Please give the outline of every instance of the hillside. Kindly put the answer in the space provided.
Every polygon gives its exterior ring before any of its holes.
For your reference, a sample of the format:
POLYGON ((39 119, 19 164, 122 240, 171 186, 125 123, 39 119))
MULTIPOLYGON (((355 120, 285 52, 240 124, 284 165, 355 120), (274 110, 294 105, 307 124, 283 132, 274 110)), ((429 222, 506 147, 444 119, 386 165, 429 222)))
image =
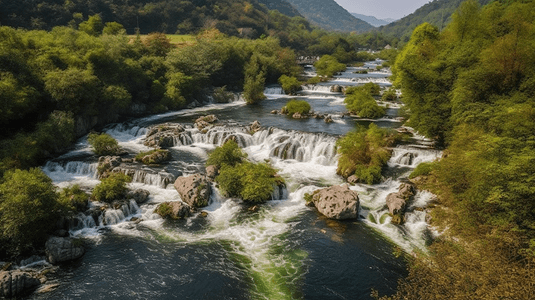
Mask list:
POLYGON ((138 26, 142 34, 154 32, 189 34, 208 28, 216 28, 222 32, 232 36, 243 34, 242 28, 246 28, 247 36, 256 37, 266 33, 266 20, 269 20, 267 8, 253 0, 157 0, 70 0, 64 4, 63 0, 28 0, 23 2, 9 1, 2 1, 2 8, 0 12, 0 25, 18 28, 51 30, 54 26, 68 26, 75 27, 89 16, 99 14, 103 22, 117 22, 123 25, 129 34, 134 34, 138 26))
POLYGON ((286 1, 284 0, 258 0, 259 3, 263 4, 270 10, 276 10, 285 15, 292 17, 297 16, 301 16, 301 15, 298 10, 286 1))
POLYGON ((307 20, 319 26, 328 30, 332 30, 348 32, 365 32, 374 28, 373 26, 361 20, 356 18, 338 4, 333 0, 285 0, 294 6, 307 20))
POLYGON ((373 16, 369 16, 356 13, 351 13, 353 16, 370 24, 373 26, 377 27, 386 25, 394 21, 395 20, 390 18, 388 19, 377 19, 377 18, 373 16))
MULTIPOLYGON (((383 26, 379 29, 382 33, 400 38, 401 42, 405 43, 408 41, 414 29, 419 25, 426 22, 436 26, 440 29, 445 27, 451 20, 451 16, 454 12, 464 0, 436 0, 426 4, 418 9, 413 13, 401 19, 387 25, 383 26)), ((482 6, 489 3, 493 0, 477 0, 482 6)))

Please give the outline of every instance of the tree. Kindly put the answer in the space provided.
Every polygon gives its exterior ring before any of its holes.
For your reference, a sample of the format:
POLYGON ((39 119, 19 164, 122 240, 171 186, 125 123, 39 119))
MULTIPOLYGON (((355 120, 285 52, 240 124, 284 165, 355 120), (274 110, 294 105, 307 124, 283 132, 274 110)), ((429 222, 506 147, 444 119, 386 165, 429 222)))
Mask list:
POLYGON ((120 150, 118 143, 114 138, 109 135, 105 133, 100 134, 96 133, 90 133, 88 136, 88 140, 89 144, 93 147, 93 151, 99 156, 110 155, 117 155, 120 150))
POLYGON ((89 17, 88 20, 83 22, 79 24, 79 30, 85 32, 90 35, 95 36, 101 35, 104 28, 104 25, 101 18, 98 14, 94 15, 89 17))
POLYGON ((301 87, 301 84, 298 79, 294 77, 290 77, 286 75, 282 75, 278 80, 282 87, 284 91, 288 94, 292 95, 296 93, 301 87))
POLYGON ((331 77, 336 73, 344 71, 346 69, 346 65, 342 63, 339 63, 337 59, 335 57, 328 55, 323 55, 318 61, 314 63, 314 67, 315 67, 318 75, 324 76, 331 77))
POLYGON ((110 203, 114 201, 123 199, 126 194, 127 190, 126 184, 131 182, 132 178, 122 173, 112 173, 107 177, 102 179, 100 183, 95 187, 92 193, 91 198, 96 201, 105 202, 110 203))
POLYGON ((21 254, 35 247, 43 245, 46 240, 48 234, 54 229, 56 219, 60 214, 61 206, 58 201, 58 197, 51 179, 46 176, 40 169, 36 168, 25 171, 21 170, 11 170, 6 172, 0 187, 0 240, 2 240, 1 247, 3 250, 15 255, 21 254))
POLYGON ((245 81, 243 90, 243 94, 247 104, 253 104, 257 103, 265 98, 264 92, 265 74, 265 68, 261 66, 260 60, 257 54, 253 54, 250 60, 245 67, 245 81))

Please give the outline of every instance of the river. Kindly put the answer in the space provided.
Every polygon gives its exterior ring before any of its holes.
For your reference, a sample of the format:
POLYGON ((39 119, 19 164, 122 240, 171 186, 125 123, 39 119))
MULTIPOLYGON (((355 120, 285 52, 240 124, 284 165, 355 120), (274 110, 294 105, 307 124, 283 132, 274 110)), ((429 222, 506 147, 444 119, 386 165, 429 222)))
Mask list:
MULTIPOLYGON (((394 255, 397 248, 410 253, 416 249, 423 251, 431 233, 425 222, 425 212, 416 210, 407 214, 407 223, 402 226, 391 225, 385 206, 386 195, 397 190, 401 182, 419 162, 435 160, 442 153, 427 147, 428 141, 416 135, 411 143, 395 148, 386 173, 389 177, 379 185, 357 185, 350 188, 359 192, 361 202, 360 219, 352 221, 335 221, 324 218, 313 209, 305 206, 304 195, 322 187, 344 183, 336 173, 337 158, 335 145, 337 138, 356 128, 357 124, 366 126, 373 122, 381 127, 396 128, 401 126, 395 104, 387 110, 387 116, 378 120, 364 120, 342 115, 345 110, 342 94, 330 92, 332 85, 350 86, 372 81, 388 87, 388 72, 355 75, 353 67, 329 82, 307 87, 296 97, 283 96, 281 89, 275 86, 266 88, 267 99, 258 105, 248 106, 242 101, 225 104, 216 104, 157 115, 108 126, 105 131, 117 139, 130 156, 150 149, 141 143, 149 126, 169 122, 185 124, 187 136, 172 148, 173 161, 162 167, 138 166, 131 187, 147 189, 151 193, 148 203, 138 206, 134 203, 109 213, 99 223, 84 215, 79 216, 80 224, 70 230, 70 235, 85 239, 87 250, 85 256, 76 262, 62 266, 54 273, 49 275, 49 282, 60 284, 53 292, 31 295, 30 299, 325 299, 370 299, 370 290, 375 287, 381 294, 393 293, 399 279, 407 274, 404 260, 394 255), (270 160, 287 182, 287 190, 253 212, 237 200, 227 199, 216 193, 206 210, 208 217, 196 215, 187 220, 165 221, 152 212, 159 202, 179 200, 178 192, 166 180, 203 171, 208 153, 230 136, 235 136, 252 161, 270 160), (334 122, 329 124, 320 119, 295 119, 269 113, 294 98, 307 100, 315 112, 332 115, 334 122), (203 133, 192 127, 196 117, 214 113, 223 125, 203 133), (264 128, 253 135, 247 133, 245 127, 257 119, 264 128), (140 218, 140 222, 129 221, 133 217, 140 218)), ((82 138, 77 142, 76 149, 46 164, 43 169, 60 188, 77 183, 88 190, 100 182, 96 177, 97 158, 91 152, 86 139, 82 138)), ((433 195, 420 191, 411 205, 424 207, 433 195)), ((372 67, 381 62, 368 62, 372 67)))

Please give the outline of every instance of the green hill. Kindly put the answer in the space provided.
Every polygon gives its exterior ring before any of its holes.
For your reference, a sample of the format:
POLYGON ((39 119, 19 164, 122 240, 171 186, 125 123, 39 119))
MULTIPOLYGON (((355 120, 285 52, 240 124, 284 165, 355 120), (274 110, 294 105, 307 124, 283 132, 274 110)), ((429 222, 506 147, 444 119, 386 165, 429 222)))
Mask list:
POLYGON ((266 5, 266 7, 270 10, 276 10, 283 14, 291 17, 298 16, 302 16, 299 12, 299 11, 286 1, 284 0, 258 0, 259 3, 266 5))
POLYGON ((292 5, 309 21, 325 29, 346 32, 365 32, 374 28, 372 25, 356 18, 338 4, 333 0, 285 0, 292 5))
MULTIPOLYGON (((464 0, 435 0, 428 3, 418 9, 413 13, 401 19, 387 25, 383 26, 379 29, 382 33, 400 38, 401 42, 405 43, 409 40, 412 33, 415 28, 422 23, 427 22, 440 28, 444 28, 451 20, 451 16, 454 12, 464 0)), ((477 0, 482 6, 489 3, 493 0, 477 0)))

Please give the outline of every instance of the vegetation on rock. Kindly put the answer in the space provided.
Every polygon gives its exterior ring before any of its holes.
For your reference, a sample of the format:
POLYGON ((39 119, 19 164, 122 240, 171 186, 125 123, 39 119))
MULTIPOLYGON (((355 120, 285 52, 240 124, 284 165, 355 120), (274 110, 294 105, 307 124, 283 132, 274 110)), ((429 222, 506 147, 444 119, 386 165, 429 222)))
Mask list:
POLYGON ((286 75, 282 75, 279 79, 278 81, 281 85, 285 93, 288 94, 292 95, 296 93, 301 87, 301 82, 295 77, 290 77, 286 75))
POLYGON ((121 150, 117 142, 114 138, 109 135, 105 133, 97 134, 99 133, 90 133, 87 139, 89 143, 93 148, 93 151, 99 156, 113 155, 117 155, 121 150))
POLYGON ((352 175, 357 176, 360 182, 371 184, 380 182, 382 170, 391 156, 391 151, 387 148, 394 144, 396 137, 393 133, 389 133, 386 129, 382 129, 372 123, 366 131, 363 127, 351 132, 337 141, 338 151, 340 155, 338 163, 337 174, 347 178, 352 175))
POLYGON ((309 113, 311 108, 310 104, 307 101, 303 100, 291 100, 282 108, 282 112, 283 111, 290 116, 295 115, 293 114, 298 113, 302 115, 305 115, 309 113))
POLYGON ((341 63, 334 57, 330 55, 323 55, 315 64, 314 62, 314 66, 318 75, 323 76, 331 77, 336 73, 344 71, 346 69, 346 65, 342 63, 341 63))
POLYGON ((159 164, 163 162, 167 161, 171 159, 171 155, 169 151, 170 150, 160 149, 154 149, 154 150, 143 152, 138 153, 135 157, 135 161, 138 161, 148 165, 153 164, 159 164))
POLYGON ((102 179, 100 183, 94 188, 90 198, 95 201, 104 202, 110 203, 114 201, 123 199, 126 194, 127 190, 127 183, 131 182, 132 178, 122 173, 112 173, 107 177, 102 179))
POLYGON ((362 118, 374 118, 372 119, 383 117, 386 111, 386 108, 379 106, 373 97, 365 90, 359 89, 351 92, 344 100, 347 110, 354 114, 355 114, 362 118))

